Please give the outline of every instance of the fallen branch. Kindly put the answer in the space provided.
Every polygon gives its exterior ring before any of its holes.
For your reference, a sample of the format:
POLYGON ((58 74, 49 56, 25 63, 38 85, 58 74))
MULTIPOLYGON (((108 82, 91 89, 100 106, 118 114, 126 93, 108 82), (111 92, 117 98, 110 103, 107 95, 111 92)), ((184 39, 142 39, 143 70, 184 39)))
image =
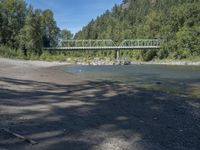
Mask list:
POLYGON ((20 139, 33 145, 36 144, 38 144, 36 141, 29 139, 23 136, 13 132, 7 129, 1 129, 6 132, 7 132, 7 133, 12 135, 20 139))

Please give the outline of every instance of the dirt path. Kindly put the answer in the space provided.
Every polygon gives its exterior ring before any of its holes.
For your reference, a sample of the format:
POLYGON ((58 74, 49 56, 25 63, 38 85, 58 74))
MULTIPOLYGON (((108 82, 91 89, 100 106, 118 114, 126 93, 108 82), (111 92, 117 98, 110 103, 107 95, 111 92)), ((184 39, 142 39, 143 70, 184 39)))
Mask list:
POLYGON ((160 92, 146 90, 124 85, 119 83, 105 81, 101 82, 82 81, 73 75, 64 73, 63 68, 60 63, 53 63, 26 61, 21 61, 5 59, 0 59, 0 129, 5 128, 10 130, 23 136, 38 142, 38 144, 32 145, 27 142, 12 136, 2 130, 0 130, 0 150, 57 150, 61 149, 74 150, 170 150, 200 150, 200 99, 189 97, 181 97, 160 92), (54 66, 59 65, 59 67, 54 66))

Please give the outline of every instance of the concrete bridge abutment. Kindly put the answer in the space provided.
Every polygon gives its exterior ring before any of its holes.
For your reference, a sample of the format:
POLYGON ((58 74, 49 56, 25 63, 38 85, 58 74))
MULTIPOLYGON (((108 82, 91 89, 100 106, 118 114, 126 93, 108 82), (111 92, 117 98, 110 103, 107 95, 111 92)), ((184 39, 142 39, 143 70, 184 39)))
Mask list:
POLYGON ((116 50, 115 51, 115 60, 117 60, 117 62, 120 58, 120 50, 118 49, 116 50))

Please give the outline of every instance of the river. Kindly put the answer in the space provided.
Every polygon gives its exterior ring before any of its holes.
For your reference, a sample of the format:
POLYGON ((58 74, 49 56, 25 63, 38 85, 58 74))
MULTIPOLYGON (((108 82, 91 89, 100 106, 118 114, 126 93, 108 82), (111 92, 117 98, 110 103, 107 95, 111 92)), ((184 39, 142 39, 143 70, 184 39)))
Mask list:
POLYGON ((117 65, 115 66, 69 66, 65 67, 65 71, 75 75, 79 78, 86 80, 99 81, 105 81, 120 82, 129 85, 133 85, 137 87, 156 90, 180 95, 185 96, 200 97, 200 66, 182 66, 160 65, 135 65, 123 66, 117 65))

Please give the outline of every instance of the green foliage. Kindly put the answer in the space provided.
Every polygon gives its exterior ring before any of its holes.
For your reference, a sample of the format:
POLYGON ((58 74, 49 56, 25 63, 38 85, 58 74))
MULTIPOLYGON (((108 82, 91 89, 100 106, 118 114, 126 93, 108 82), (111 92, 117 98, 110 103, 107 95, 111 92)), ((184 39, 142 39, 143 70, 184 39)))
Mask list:
POLYGON ((171 53, 169 56, 171 58, 180 59, 184 59, 196 56, 200 56, 200 37, 199 39, 200 31, 200 2, 195 2, 197 3, 188 3, 180 5, 176 7, 172 7, 167 23, 168 25, 165 29, 166 37, 168 41, 166 48, 168 48, 171 53))
POLYGON ((0 45, 7 45, 3 51, 2 49, 2 55, 7 57, 12 56, 17 56, 15 49, 21 49, 20 56, 22 53, 23 58, 32 59, 38 59, 39 55, 41 55, 43 47, 56 46, 59 36, 59 29, 57 26, 53 16, 53 12, 50 10, 46 10, 42 11, 38 9, 34 9, 30 6, 28 9, 24 0, 0 0, 0 45), (13 53, 10 52, 13 50, 13 53), (4 51, 8 51, 7 53, 4 51))
POLYGON ((19 50, 10 48, 9 46, 1 45, 0 48, 0 56, 2 56, 8 58, 24 58, 24 57, 23 53, 19 50))
POLYGON ((73 38, 73 34, 71 33, 72 32, 66 29, 62 30, 61 30, 60 34, 60 38, 63 40, 69 40, 73 38))
POLYGON ((195 0, 181 0, 177 1, 173 0, 124 0, 121 5, 115 5, 111 12, 107 11, 102 15, 95 20, 93 20, 79 32, 74 36, 78 39, 92 39, 90 38, 99 39, 111 39, 119 44, 124 39, 150 38, 154 38, 165 39, 165 44, 161 50, 153 51, 144 51, 135 53, 131 51, 122 53, 122 57, 127 58, 134 57, 141 60, 146 61, 159 58, 160 59, 164 59, 168 58, 173 59, 189 59, 194 57, 195 55, 200 56, 200 16, 200 2, 195 0))
POLYGON ((191 29, 193 28, 184 27, 182 28, 176 33, 177 49, 177 53, 180 53, 178 54, 180 59, 184 58, 188 58, 186 57, 192 55, 197 55, 199 51, 199 49, 196 49, 196 45, 199 44, 200 44, 198 40, 197 34, 196 34, 195 30, 191 29))
POLYGON ((168 57, 169 53, 170 52, 165 49, 162 49, 158 51, 156 55, 157 55, 158 59, 163 59, 168 57))
POLYGON ((42 34, 41 21, 41 11, 39 10, 35 10, 35 11, 31 8, 29 8, 29 10, 25 20, 25 24, 23 28, 21 30, 18 36, 19 45, 21 49, 22 49, 25 56, 27 56, 27 51, 28 51, 35 54, 39 54, 41 53, 42 45, 42 34))
POLYGON ((1 0, 0 3, 0 15, 1 21, 0 26, 0 43, 5 44, 14 48, 17 48, 16 38, 19 33, 20 30, 23 26, 25 20, 26 6, 25 1, 23 0, 1 0))
POLYGON ((146 51, 142 51, 140 56, 140 60, 145 61, 149 61, 153 59, 156 55, 156 50, 148 50, 146 51))
POLYGON ((160 50, 136 51, 122 51, 120 54, 122 58, 129 59, 148 61, 155 59, 196 59, 200 58, 200 2, 196 0, 123 0, 122 5, 115 5, 111 11, 107 11, 102 15, 93 20, 79 32, 73 36, 71 32, 67 30, 61 30, 58 28, 52 11, 48 9, 43 11, 29 7, 28 9, 24 0, 0 0, 0 56, 13 57, 29 59, 56 60, 62 61, 69 57, 86 57, 84 58, 98 57, 102 58, 115 56, 115 51, 93 51, 71 52, 47 52, 43 50, 43 47, 52 47, 58 45, 58 39, 72 39, 73 37, 76 39, 111 39, 117 43, 121 43, 125 39, 157 38, 165 40, 165 43, 160 50))
POLYGON ((53 52, 55 53, 52 52, 44 51, 40 57, 39 59, 41 60, 48 61, 61 61, 61 62, 66 60, 66 56, 61 52, 53 52))
POLYGON ((60 29, 58 28, 55 19, 54 21, 54 16, 52 11, 48 9, 42 12, 42 19, 43 35, 43 46, 46 47, 51 47, 56 46, 58 41, 60 29))

